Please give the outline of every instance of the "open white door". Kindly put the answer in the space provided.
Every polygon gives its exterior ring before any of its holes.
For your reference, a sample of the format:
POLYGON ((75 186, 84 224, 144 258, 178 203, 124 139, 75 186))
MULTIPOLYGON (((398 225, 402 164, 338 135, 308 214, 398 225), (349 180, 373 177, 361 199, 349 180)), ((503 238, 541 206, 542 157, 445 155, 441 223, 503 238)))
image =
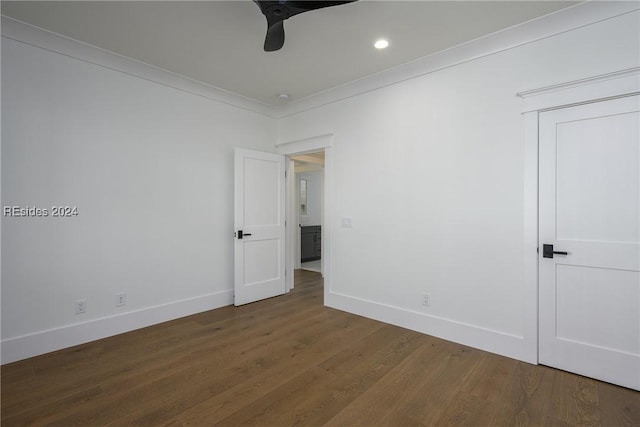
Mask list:
POLYGON ((241 149, 235 149, 235 169, 234 194, 235 198, 234 231, 234 302, 236 306, 283 294, 285 293, 285 157, 281 155, 241 149))
POLYGON ((540 363, 634 389, 640 389, 640 136, 640 100, 638 96, 622 98, 544 112, 539 115, 539 168, 539 357, 540 363))

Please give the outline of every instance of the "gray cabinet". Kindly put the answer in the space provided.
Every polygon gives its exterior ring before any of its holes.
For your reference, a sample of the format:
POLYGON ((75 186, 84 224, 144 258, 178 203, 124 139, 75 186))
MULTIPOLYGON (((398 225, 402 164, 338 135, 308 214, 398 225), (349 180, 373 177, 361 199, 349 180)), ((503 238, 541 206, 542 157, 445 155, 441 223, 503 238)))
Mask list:
POLYGON ((301 262, 306 262, 321 259, 321 226, 303 226, 301 229, 301 262))

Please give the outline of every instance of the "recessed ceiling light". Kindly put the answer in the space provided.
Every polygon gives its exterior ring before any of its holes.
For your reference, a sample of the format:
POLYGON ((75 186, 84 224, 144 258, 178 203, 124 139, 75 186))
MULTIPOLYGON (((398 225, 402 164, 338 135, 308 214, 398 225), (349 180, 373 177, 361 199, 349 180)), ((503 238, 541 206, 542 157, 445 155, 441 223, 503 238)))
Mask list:
POLYGON ((374 43, 374 47, 377 49, 384 49, 388 47, 389 46, 389 42, 385 39, 379 39, 374 43))
POLYGON ((280 93, 282 94, 278 94, 278 98, 282 100, 287 100, 289 99, 289 95, 285 93, 280 93))

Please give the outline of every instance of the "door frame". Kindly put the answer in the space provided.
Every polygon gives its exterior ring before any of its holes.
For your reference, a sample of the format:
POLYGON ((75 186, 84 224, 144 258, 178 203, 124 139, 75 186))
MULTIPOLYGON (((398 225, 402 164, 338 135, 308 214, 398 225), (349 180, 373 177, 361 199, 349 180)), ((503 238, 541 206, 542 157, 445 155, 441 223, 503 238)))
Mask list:
POLYGON ((292 156, 310 153, 324 150, 325 154, 323 189, 323 224, 321 232, 322 250, 322 273, 324 280, 324 300, 326 301, 330 288, 331 276, 331 197, 333 133, 328 133, 301 139, 283 142, 276 145, 277 153, 287 156, 286 200, 287 207, 286 212, 286 242, 285 257, 286 279, 286 291, 292 290, 294 283, 294 273, 297 238, 297 208, 294 203, 296 184, 295 173, 291 166, 293 162, 288 158, 292 156))
POLYGON ((523 273, 523 360, 535 364, 539 363, 538 327, 539 313, 538 241, 539 209, 538 199, 539 195, 539 136, 538 129, 540 112, 640 94, 640 66, 614 72, 518 93, 524 104, 522 111, 525 134, 524 144, 523 203, 524 246, 523 273))

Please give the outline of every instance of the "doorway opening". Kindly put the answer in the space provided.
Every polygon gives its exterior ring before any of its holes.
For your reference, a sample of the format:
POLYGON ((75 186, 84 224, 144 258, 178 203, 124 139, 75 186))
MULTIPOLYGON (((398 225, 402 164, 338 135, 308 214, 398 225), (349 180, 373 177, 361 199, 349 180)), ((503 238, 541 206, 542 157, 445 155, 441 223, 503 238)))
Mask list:
POLYGON ((332 155, 333 134, 329 133, 281 143, 276 146, 279 153, 287 157, 286 166, 287 173, 286 186, 286 268, 286 293, 295 287, 295 277, 299 273, 307 273, 313 275, 322 283, 324 298, 325 302, 329 296, 331 273, 331 215, 328 214, 331 210, 332 155), (298 234, 301 230, 298 214, 298 195, 299 189, 296 183, 295 162, 294 158, 307 163, 320 163, 322 167, 321 215, 320 244, 321 255, 320 264, 321 273, 313 272, 296 268, 302 264, 298 245, 298 234), (317 159, 313 161, 313 153, 323 153, 324 157, 323 162, 317 159), (298 156, 307 156, 311 154, 311 158, 298 156))
POLYGON ((291 202, 292 223, 296 224, 295 230, 294 269, 308 271, 322 274, 324 261, 323 254, 324 194, 324 176, 325 154, 324 150, 290 156, 294 174, 291 202))

